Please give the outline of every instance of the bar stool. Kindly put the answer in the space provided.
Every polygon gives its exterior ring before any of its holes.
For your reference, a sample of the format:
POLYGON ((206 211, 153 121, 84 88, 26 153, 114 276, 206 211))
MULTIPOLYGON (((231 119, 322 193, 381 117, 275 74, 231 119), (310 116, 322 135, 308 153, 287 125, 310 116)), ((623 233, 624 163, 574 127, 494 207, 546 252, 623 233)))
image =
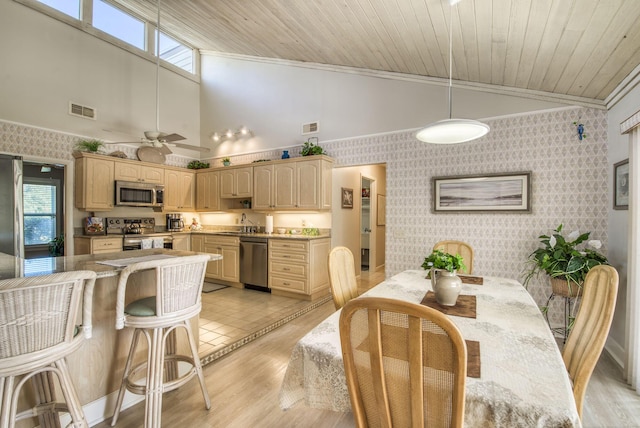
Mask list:
POLYGON ((127 359, 111 425, 116 425, 126 389, 133 393, 145 395, 145 427, 161 427, 162 394, 178 388, 197 375, 199 380, 206 408, 210 409, 211 405, 189 320, 201 312, 201 295, 207 263, 211 258, 207 255, 197 255, 141 262, 130 265, 121 272, 116 297, 116 329, 127 327, 134 328, 130 351, 127 359), (156 295, 135 301, 124 307, 125 295, 128 279, 133 272, 155 269, 156 295), (175 348, 175 334, 178 327, 185 328, 192 355, 177 355, 175 348), (147 361, 133 366, 133 361, 138 341, 142 333, 146 337, 148 346, 147 361), (178 373, 177 362, 186 362, 192 367, 180 377, 178 373), (145 384, 136 383, 137 375, 142 371, 146 372, 145 384), (166 372, 166 381, 163 382, 163 372, 166 372))
POLYGON ((12 279, 0 281, 0 372, 1 402, 0 427, 14 427, 17 421, 37 416, 41 427, 60 427, 59 412, 68 411, 73 423, 68 425, 75 428, 88 427, 82 407, 71 380, 65 357, 78 349, 86 338, 91 338, 91 315, 93 290, 96 274, 90 271, 77 271, 33 277, 12 279), (37 403, 34 407, 17 413, 18 400, 22 388, 29 379, 33 380, 37 403), (56 402, 54 376, 58 379, 65 403, 56 402), (82 326, 75 326, 81 300, 83 298, 82 326))

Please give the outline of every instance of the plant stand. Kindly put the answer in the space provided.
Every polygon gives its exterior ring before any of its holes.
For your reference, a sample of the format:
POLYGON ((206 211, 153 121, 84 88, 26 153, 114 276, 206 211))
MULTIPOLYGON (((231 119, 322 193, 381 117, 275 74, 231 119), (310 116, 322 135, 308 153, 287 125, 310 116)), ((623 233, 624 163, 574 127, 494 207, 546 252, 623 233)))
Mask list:
POLYGON ((545 313, 545 317, 550 328, 555 337, 556 333, 557 334, 561 335, 563 339, 563 344, 565 343, 569 333, 569 316, 571 313, 572 299, 576 298, 573 297, 558 295, 552 292, 548 299, 546 304, 547 310, 545 313), (556 296, 564 299, 564 327, 552 328, 549 319, 548 312, 549 304, 556 296))

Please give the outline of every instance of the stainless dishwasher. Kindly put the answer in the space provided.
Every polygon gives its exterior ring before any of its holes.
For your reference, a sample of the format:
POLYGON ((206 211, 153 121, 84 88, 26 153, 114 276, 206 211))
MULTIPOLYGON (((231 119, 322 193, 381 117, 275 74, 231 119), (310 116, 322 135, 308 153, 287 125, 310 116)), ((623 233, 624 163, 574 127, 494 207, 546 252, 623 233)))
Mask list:
POLYGON ((247 288, 270 292, 268 285, 268 243, 267 238, 250 236, 240 236, 240 282, 244 284, 246 289, 247 288))

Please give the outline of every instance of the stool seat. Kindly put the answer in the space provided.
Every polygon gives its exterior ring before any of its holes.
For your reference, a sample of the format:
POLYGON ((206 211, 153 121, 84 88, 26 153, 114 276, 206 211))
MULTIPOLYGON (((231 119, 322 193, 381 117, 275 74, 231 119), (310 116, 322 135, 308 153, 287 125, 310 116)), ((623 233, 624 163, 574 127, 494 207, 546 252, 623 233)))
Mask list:
POLYGON ((96 276, 94 271, 78 271, 27 278, 20 278, 0 281, 0 383, 2 400, 0 418, 0 427, 14 427, 17 421, 37 417, 41 427, 61 426, 58 413, 64 411, 70 413, 72 427, 88 427, 81 404, 72 383, 65 357, 78 349, 86 338, 91 338, 91 316, 93 292, 96 276), (18 412, 18 401, 22 388, 31 379, 37 405, 29 409, 18 412), (55 395, 55 379, 57 379, 65 401, 57 402, 55 395), (79 327, 76 322, 81 300, 82 304, 82 323, 79 327))
POLYGON ((135 394, 145 395, 145 427, 161 427, 162 394, 180 387, 195 377, 198 377, 206 408, 210 409, 211 403, 204 381, 202 369, 189 319, 199 315, 201 308, 201 295, 207 263, 211 257, 207 255, 196 255, 136 263, 128 266, 120 274, 116 299, 116 329, 121 329, 126 327, 134 329, 130 350, 127 359, 111 425, 116 426, 126 389, 135 394), (154 271, 156 295, 136 300, 125 306, 125 297, 127 285, 131 275, 143 271, 154 271), (178 329, 183 329, 186 333, 190 350, 190 355, 177 355, 176 334, 178 329), (148 345, 147 361, 137 364, 132 364, 141 335, 145 337, 148 345), (185 373, 179 374, 178 363, 187 363, 189 368, 185 373))

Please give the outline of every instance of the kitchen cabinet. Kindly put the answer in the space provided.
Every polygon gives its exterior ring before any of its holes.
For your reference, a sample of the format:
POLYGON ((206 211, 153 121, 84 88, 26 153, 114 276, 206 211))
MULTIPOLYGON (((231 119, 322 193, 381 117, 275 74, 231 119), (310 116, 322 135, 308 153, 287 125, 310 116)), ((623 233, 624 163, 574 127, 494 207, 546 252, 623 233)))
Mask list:
POLYGON ((225 167, 220 172, 220 198, 251 198, 253 194, 253 167, 225 167))
POLYGON ((100 254, 120 252, 123 251, 123 238, 120 236, 116 237, 98 236, 74 237, 74 255, 100 254))
POLYGON ((104 156, 96 155, 93 156, 81 153, 74 153, 75 161, 75 181, 74 185, 75 201, 75 207, 81 210, 88 211, 109 211, 113 209, 115 192, 114 185, 114 161, 104 156))
POLYGON ((202 245, 202 251, 198 247, 192 246, 192 251, 200 251, 212 254, 218 254, 223 256, 222 260, 208 262, 205 278, 224 281, 235 287, 243 287, 239 280, 239 257, 240 253, 239 238, 231 236, 207 235, 196 235, 204 238, 202 244, 197 240, 192 240, 192 244, 202 245))
POLYGON ((149 183, 164 184, 165 169, 160 167, 151 167, 142 165, 138 163, 133 163, 119 161, 115 163, 114 175, 115 180, 134 181, 149 183))
POLYGON ((190 234, 186 233, 180 234, 172 234, 172 249, 176 250, 191 251, 191 243, 190 234))
POLYGON ((220 171, 211 171, 209 172, 203 172, 197 173, 196 184, 196 211, 216 211, 220 210, 220 195, 219 191, 220 187, 220 171))
POLYGON ((187 170, 171 169, 165 169, 164 211, 177 210, 195 210, 195 172, 187 170))
POLYGON ((330 238, 323 238, 307 240, 297 239, 283 239, 271 238, 269 242, 269 286, 274 294, 278 294, 296 298, 311 300, 327 295, 329 291, 329 284, 327 264, 327 260, 330 249, 330 238))
POLYGON ((314 156, 310 159, 277 162, 271 165, 254 166, 254 188, 253 209, 302 210, 329 210, 331 206, 331 194, 332 162, 329 158, 314 156))

